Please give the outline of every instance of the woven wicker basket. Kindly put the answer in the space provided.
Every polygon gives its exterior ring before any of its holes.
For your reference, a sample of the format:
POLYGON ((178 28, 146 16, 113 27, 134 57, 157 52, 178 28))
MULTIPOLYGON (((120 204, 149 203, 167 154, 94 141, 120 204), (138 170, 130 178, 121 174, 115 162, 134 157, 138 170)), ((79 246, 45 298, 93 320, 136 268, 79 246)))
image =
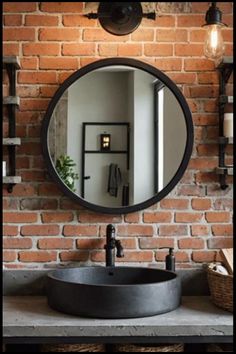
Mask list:
POLYGON ((211 298, 214 304, 219 307, 223 309, 228 311, 233 312, 233 276, 231 275, 225 275, 217 272, 213 270, 208 267, 207 269, 207 273, 209 288, 210 288, 211 298))
POLYGON ((41 352, 105 352, 105 345, 101 344, 46 344, 41 346, 41 352))
POLYGON ((183 352, 184 350, 184 345, 182 344, 159 344, 155 346, 156 345, 140 344, 123 344, 119 345, 116 345, 115 350, 115 352, 183 352))

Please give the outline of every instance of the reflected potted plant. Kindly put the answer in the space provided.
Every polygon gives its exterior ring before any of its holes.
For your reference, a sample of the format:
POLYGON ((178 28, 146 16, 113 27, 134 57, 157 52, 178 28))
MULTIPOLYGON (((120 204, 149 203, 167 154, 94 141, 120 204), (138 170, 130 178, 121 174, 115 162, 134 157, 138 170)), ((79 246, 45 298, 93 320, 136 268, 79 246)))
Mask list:
POLYGON ((73 167, 77 165, 76 164, 68 155, 61 155, 56 161, 56 169, 60 177, 67 186, 74 192, 76 192, 75 184, 75 180, 78 180, 79 178, 78 174, 74 172, 74 171, 73 167))

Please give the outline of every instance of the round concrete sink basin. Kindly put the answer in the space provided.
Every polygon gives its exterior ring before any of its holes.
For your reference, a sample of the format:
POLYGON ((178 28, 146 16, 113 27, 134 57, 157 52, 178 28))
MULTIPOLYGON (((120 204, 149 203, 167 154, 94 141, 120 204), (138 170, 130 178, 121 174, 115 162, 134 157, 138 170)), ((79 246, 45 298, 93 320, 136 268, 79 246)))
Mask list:
POLYGON ((179 276, 173 272, 157 269, 134 267, 83 267, 79 268, 73 268, 61 269, 50 272, 47 276, 47 285, 46 287, 49 307, 65 313, 87 317, 102 318, 129 318, 150 316, 167 312, 174 310, 180 305, 181 293, 181 286, 179 276))

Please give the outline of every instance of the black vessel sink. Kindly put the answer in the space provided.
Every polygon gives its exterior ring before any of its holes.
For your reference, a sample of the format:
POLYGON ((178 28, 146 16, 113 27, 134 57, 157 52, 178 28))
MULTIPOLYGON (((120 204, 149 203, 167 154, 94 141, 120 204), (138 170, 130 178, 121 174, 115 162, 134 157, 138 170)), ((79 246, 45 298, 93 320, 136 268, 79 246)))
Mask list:
POLYGON ((173 272, 164 270, 138 267, 83 267, 79 268, 73 268, 61 269, 50 272, 47 276, 47 283, 46 288, 49 307, 65 313, 87 317, 104 318, 129 318, 150 316, 167 312, 174 310, 180 305, 181 293, 181 286, 179 276, 173 272))

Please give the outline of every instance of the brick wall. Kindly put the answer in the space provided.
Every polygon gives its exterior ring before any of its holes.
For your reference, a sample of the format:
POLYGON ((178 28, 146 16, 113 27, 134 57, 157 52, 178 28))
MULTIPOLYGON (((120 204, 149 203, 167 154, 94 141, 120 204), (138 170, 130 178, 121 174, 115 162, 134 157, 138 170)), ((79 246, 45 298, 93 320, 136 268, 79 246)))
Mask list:
MULTIPOLYGON (((228 179, 230 186, 225 192, 220 189, 214 170, 218 162, 217 152, 218 116, 217 110, 218 78, 214 62, 206 59, 203 54, 204 30, 201 26, 209 3, 185 3, 190 5, 183 7, 177 5, 167 6, 154 22, 144 19, 140 28, 130 35, 120 37, 110 35, 100 28, 96 20, 89 20, 81 16, 84 3, 14 2, 3 2, 4 16, 3 49, 5 55, 18 55, 22 66, 17 78, 17 91, 20 98, 20 108, 17 114, 17 136, 22 137, 22 145, 17 150, 17 174, 22 176, 23 182, 15 187, 11 195, 3 186, 4 231, 4 259, 6 268, 49 268, 60 262, 67 263, 75 261, 84 264, 101 264, 104 260, 104 240, 106 223, 114 223, 125 249, 125 258, 120 260, 129 264, 141 262, 162 267, 166 252, 157 248, 172 245, 176 251, 177 264, 179 268, 200 267, 202 262, 209 262, 218 259, 219 248, 232 246, 232 181, 228 179), (149 63, 162 70, 181 87, 192 112, 195 132, 195 142, 192 157, 185 175, 171 193, 159 203, 143 211, 125 215, 99 215, 83 208, 62 195, 55 183, 48 176, 41 153, 40 138, 41 122, 49 102, 59 85, 72 73, 81 67, 101 58, 118 56, 135 58, 149 63)), ((218 5, 223 12, 223 21, 230 26, 223 30, 226 47, 226 55, 232 55, 232 2, 219 2, 218 5)), ((227 162, 232 162, 232 151, 230 145, 227 149, 227 162)), ((3 117, 3 134, 7 137, 7 120, 3 117)), ((7 77, 3 75, 4 95, 7 95, 7 77)), ((231 90, 232 84, 227 87, 231 90)))

